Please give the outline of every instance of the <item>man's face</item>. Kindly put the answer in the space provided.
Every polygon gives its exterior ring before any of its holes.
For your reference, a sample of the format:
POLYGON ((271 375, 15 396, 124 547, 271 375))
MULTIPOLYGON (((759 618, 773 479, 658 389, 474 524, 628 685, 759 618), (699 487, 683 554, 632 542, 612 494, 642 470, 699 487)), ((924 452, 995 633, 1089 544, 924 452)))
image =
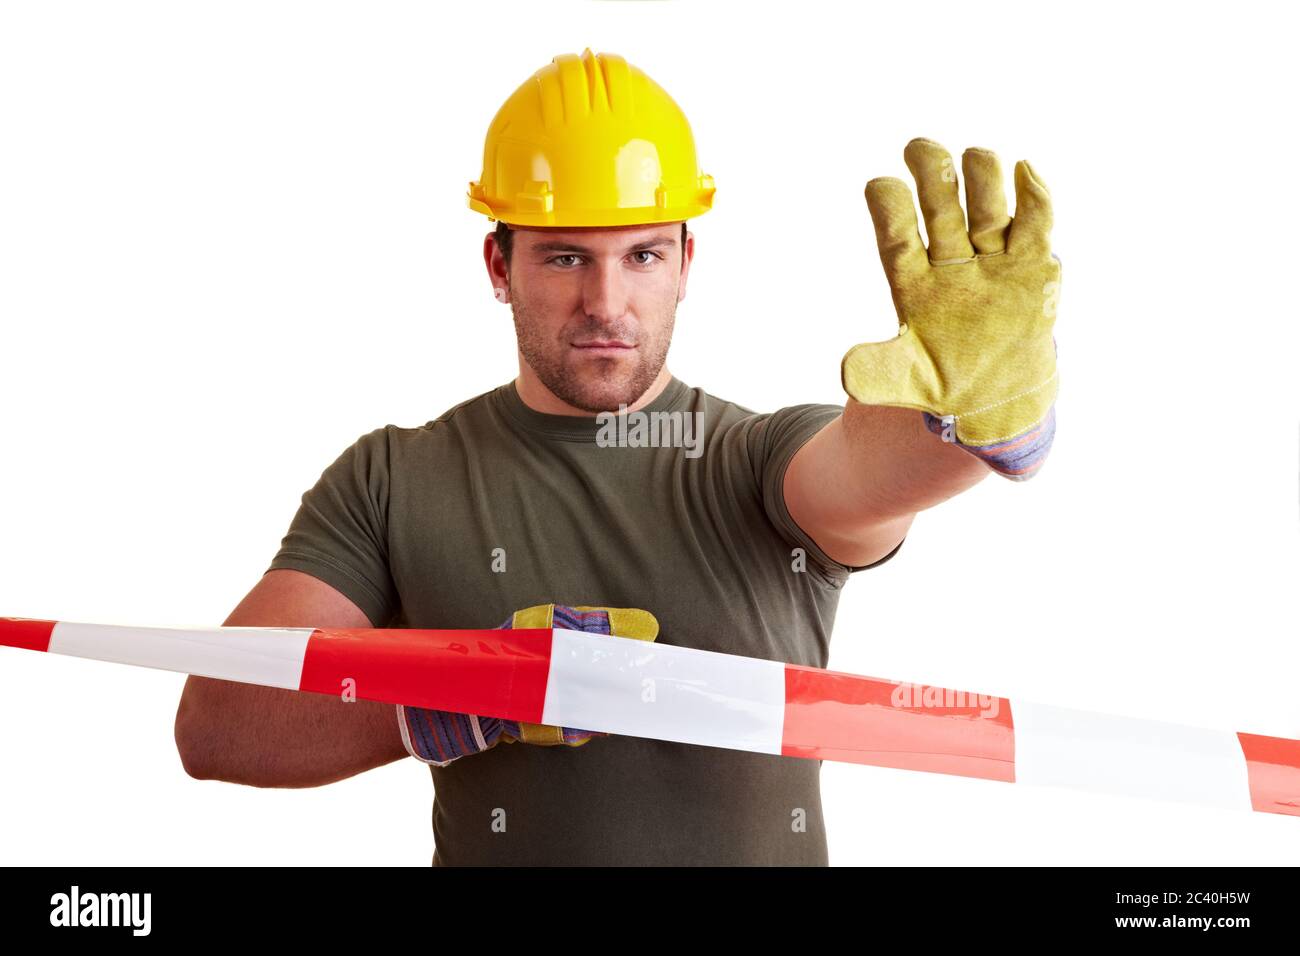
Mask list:
POLYGON ((559 400, 589 412, 617 411, 620 404, 633 405, 655 381, 664 367, 671 340, 677 303, 684 294, 688 251, 681 248, 682 225, 678 223, 609 228, 514 228, 509 290, 520 354, 539 379, 559 400))

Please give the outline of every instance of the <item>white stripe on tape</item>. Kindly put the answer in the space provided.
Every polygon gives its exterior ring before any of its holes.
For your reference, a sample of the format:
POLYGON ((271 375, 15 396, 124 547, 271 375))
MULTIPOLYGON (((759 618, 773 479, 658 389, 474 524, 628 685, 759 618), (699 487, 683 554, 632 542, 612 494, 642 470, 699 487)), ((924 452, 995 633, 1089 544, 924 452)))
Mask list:
POLYGON ((1017 782, 1123 794, 1153 799, 1203 804, 1248 811, 1252 809, 1245 756, 1235 733, 1070 709, 1018 701, 1014 705, 1015 733, 1015 769, 1017 782))
POLYGON ((233 627, 198 629, 152 628, 59 622, 52 629, 48 652, 112 662, 164 669, 183 673, 297 690, 300 684, 305 648, 314 628, 281 628, 233 627))
POLYGON ((600 728, 618 734, 780 754, 785 706, 784 664, 702 650, 554 628, 543 723, 574 728, 600 728))

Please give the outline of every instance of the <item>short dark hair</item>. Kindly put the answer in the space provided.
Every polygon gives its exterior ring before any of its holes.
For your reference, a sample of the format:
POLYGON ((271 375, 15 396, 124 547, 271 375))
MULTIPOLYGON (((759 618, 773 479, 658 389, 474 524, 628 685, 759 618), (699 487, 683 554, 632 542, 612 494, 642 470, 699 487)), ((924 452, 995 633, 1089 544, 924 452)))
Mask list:
MULTIPOLYGON (((495 233, 495 240, 502 253, 508 270, 511 262, 513 239, 513 233, 508 224, 502 221, 497 221, 495 233)), ((683 220, 681 232, 681 248, 683 257, 687 238, 687 223, 683 220)))

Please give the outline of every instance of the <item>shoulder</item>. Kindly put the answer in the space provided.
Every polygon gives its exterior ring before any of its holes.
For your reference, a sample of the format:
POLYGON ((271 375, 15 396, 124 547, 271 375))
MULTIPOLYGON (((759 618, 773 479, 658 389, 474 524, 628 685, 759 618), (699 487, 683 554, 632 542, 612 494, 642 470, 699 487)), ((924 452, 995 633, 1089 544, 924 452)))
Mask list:
POLYGON ((703 410, 711 432, 719 437, 726 435, 743 435, 755 451, 781 441, 806 439, 843 413, 843 406, 821 403, 804 403, 782 406, 770 411, 758 411, 748 405, 716 396, 701 389, 693 389, 697 394, 697 408, 703 410))
POLYGON ((491 399, 496 389, 492 389, 453 405, 436 417, 419 426, 403 426, 395 424, 388 424, 369 433, 366 438, 393 444, 415 442, 452 430, 473 426, 494 415, 491 399))

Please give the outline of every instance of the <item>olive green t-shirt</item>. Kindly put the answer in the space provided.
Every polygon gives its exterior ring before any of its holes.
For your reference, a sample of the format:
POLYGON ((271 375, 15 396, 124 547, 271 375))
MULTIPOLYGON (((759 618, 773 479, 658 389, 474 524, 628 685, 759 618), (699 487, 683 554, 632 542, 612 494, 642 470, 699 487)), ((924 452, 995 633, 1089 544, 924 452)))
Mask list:
MULTIPOLYGON (((326 581, 358 605, 376 626, 424 628, 495 628, 518 609, 545 603, 644 608, 661 623, 657 642, 825 668, 840 590, 854 569, 831 560, 791 519, 781 492, 785 468, 797 449, 843 410, 835 405, 804 404, 763 415, 673 379, 639 420, 660 425, 638 430, 635 412, 627 414, 621 434, 597 418, 539 413, 523 404, 512 382, 461 403, 421 427, 384 426, 361 437, 330 465, 303 501, 269 569, 292 568, 326 581)), ((612 735, 574 747, 504 743, 432 771, 434 865, 827 865, 828 859, 819 783, 821 761, 612 735)))

